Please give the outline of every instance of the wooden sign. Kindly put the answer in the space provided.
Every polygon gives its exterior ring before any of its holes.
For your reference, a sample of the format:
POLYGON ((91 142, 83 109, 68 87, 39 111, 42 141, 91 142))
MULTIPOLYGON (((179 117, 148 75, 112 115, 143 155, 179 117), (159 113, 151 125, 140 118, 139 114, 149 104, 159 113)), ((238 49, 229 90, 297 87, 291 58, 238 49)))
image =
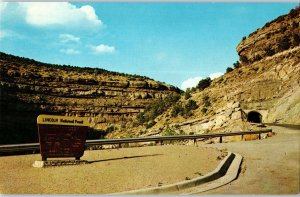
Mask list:
POLYGON ((77 161, 83 156, 88 127, 88 122, 87 118, 79 117, 62 116, 46 115, 39 115, 37 118, 38 130, 40 146, 40 151, 42 156, 42 160, 45 161, 49 158, 68 157, 75 157, 77 161))

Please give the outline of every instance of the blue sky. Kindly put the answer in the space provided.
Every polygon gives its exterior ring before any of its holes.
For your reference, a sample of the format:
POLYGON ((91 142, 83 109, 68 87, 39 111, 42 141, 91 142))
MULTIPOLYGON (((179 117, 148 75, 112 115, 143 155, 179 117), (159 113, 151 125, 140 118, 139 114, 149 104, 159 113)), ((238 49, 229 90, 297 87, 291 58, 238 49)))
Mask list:
POLYGON ((0 9, 1 14, 0 21, 0 51, 49 63, 72 65, 86 67, 97 67, 125 73, 142 75, 183 88, 194 85, 202 78, 209 76, 213 77, 225 72, 226 68, 238 60, 236 48, 243 36, 247 36, 259 27, 296 7, 298 3, 151 3, 105 3, 101 2, 41 3, 2 3, 0 9))

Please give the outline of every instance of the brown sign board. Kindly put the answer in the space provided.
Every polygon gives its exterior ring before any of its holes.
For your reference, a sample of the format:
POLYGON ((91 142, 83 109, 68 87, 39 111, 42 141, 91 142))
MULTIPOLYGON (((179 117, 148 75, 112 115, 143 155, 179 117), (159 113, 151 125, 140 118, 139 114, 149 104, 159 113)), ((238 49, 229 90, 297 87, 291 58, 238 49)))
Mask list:
POLYGON ((83 156, 88 127, 88 123, 87 118, 79 117, 62 116, 46 115, 39 115, 37 119, 40 148, 41 155, 44 161, 48 158, 69 157, 74 157, 78 159, 83 156))

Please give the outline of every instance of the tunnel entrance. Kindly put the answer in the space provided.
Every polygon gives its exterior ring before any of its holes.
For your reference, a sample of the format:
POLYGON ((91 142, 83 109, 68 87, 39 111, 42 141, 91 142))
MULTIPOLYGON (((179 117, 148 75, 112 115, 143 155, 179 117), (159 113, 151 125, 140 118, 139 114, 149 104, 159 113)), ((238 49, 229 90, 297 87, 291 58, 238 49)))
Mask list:
POLYGON ((247 120, 248 122, 257 123, 262 123, 262 116, 259 112, 253 111, 252 111, 248 113, 247 120))

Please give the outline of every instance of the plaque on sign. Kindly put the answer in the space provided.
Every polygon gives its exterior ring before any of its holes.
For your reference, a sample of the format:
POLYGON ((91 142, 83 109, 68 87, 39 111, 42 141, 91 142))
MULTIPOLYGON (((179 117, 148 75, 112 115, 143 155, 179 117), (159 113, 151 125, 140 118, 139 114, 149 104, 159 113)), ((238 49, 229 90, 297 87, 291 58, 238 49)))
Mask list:
POLYGON ((42 157, 44 161, 48 158, 69 157, 75 157, 78 161, 84 152, 84 148, 87 134, 88 127, 88 123, 87 118, 79 117, 60 116, 48 115, 39 115, 37 119, 39 139, 40 145, 40 150, 42 157))

